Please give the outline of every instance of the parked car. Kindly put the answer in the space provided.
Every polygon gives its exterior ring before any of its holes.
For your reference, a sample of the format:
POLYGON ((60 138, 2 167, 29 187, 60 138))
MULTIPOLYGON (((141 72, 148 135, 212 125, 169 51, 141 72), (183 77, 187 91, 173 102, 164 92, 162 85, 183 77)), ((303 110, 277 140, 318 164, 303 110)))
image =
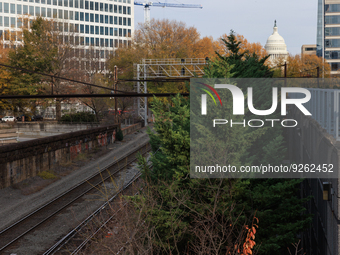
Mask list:
POLYGON ((17 119, 13 116, 6 116, 1 119, 3 123, 4 122, 11 121, 16 121, 17 119))
POLYGON ((35 115, 32 117, 32 121, 43 121, 43 116, 39 115, 35 115))

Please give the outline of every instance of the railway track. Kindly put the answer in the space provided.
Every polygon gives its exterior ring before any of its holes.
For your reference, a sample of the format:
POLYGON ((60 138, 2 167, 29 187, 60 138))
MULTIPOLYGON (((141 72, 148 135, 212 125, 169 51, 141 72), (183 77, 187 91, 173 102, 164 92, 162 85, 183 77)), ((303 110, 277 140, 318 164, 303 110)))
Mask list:
MULTIPOLYGON (((75 228, 62 238, 42 255, 75 255, 79 252, 98 234, 103 231, 105 226, 112 220, 121 209, 121 208, 116 211, 112 214, 112 208, 110 204, 121 194, 127 194, 127 190, 131 187, 133 183, 137 181, 141 175, 139 172, 113 196, 101 206, 92 214, 75 228)), ((129 195, 136 195, 139 191, 135 193, 129 193, 129 195)), ((124 206, 127 204, 125 202, 124 206)))
POLYGON ((138 153, 145 154, 151 150, 150 144, 148 143, 143 144, 132 151, 128 154, 105 166, 98 173, 57 197, 53 200, 27 215, 23 218, 0 232, 0 254, 11 254, 10 250, 21 240, 30 233, 38 229, 41 225, 46 224, 64 211, 78 201, 85 195, 95 189, 106 180, 110 180, 112 176, 120 171, 136 160, 136 156, 138 153))

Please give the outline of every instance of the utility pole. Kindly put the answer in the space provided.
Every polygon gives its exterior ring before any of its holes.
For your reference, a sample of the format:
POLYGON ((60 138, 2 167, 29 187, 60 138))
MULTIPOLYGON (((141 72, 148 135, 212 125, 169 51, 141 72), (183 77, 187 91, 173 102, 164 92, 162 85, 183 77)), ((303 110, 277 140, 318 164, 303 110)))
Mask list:
MULTIPOLYGON (((118 75, 118 69, 116 65, 114 67, 114 82, 113 87, 115 95, 117 93, 117 89, 118 75)), ((115 102, 115 120, 114 118, 115 124, 118 124, 118 117, 117 113, 118 113, 117 109, 118 101, 117 103, 118 98, 116 97, 114 98, 115 102)))
POLYGON ((284 82, 284 87, 287 87, 287 62, 285 62, 284 65, 284 79, 285 77, 284 82))

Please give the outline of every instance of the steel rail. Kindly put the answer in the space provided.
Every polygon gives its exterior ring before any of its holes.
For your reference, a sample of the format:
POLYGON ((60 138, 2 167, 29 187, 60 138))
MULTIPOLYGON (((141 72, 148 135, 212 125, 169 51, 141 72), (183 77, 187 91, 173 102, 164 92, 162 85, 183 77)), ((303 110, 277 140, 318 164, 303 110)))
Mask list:
MULTIPOLYGON (((115 194, 107 201, 102 205, 92 214, 75 228, 72 230, 67 234, 42 255, 51 255, 58 251, 62 248, 77 234, 93 220, 95 216, 96 216, 101 212, 119 195, 129 187, 137 180, 138 180, 142 173, 138 172, 130 179, 128 183, 121 187, 119 191, 115 194)), ((113 214, 94 232, 89 236, 79 245, 72 251, 69 251, 71 255, 76 254, 103 228, 121 209, 121 208, 118 210, 113 214)), ((122 205, 125 206, 126 204, 122 205)))
POLYGON ((135 157, 127 163, 127 158, 142 149, 150 143, 148 142, 139 146, 135 149, 127 154, 110 163, 102 168, 99 173, 94 174, 82 182, 67 190, 51 201, 30 213, 18 221, 6 228, 0 232, 0 237, 6 235, 13 229, 23 223, 44 210, 57 201, 63 198, 67 195, 75 191, 79 187, 85 184, 89 185, 89 181, 92 179, 100 176, 100 181, 94 185, 90 185, 91 187, 84 192, 77 196, 65 205, 59 209, 32 226, 27 230, 17 236, 9 242, 8 242, 0 248, 0 251, 4 251, 8 247, 19 240, 28 233, 35 229, 42 224, 62 210, 68 207, 81 197, 93 189, 97 186, 103 183, 106 179, 111 178, 111 176, 119 172, 129 164, 135 160, 135 157), (118 165, 118 169, 111 173, 103 180, 102 175, 109 168, 114 167, 112 166, 118 165), (125 165, 124 161, 121 167, 118 164, 125 160, 125 165))

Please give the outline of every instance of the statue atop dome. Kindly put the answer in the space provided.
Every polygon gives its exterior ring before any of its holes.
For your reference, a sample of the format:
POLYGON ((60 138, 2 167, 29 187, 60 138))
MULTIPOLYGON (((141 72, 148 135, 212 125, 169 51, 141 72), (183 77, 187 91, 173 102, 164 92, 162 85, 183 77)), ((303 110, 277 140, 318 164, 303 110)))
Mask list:
POLYGON ((271 66, 274 66, 281 63, 278 62, 286 61, 288 54, 287 47, 283 38, 278 32, 278 29, 277 24, 275 19, 274 24, 273 31, 272 35, 269 36, 265 45, 265 49, 270 56, 269 61, 271 62, 271 66))

